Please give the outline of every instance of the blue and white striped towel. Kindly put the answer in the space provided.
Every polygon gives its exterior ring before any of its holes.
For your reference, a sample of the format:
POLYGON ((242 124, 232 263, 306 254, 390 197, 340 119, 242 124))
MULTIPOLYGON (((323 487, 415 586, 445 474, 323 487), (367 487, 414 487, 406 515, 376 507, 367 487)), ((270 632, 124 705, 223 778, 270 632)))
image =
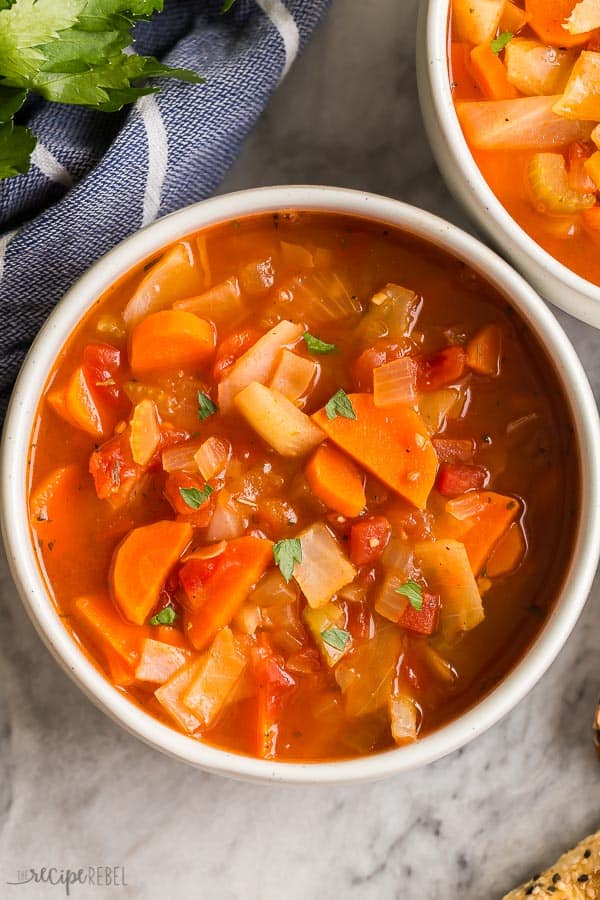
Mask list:
POLYGON ((329 5, 330 0, 239 0, 228 15, 220 15, 223 0, 171 0, 161 15, 137 26, 135 48, 139 53, 157 56, 170 65, 194 69, 207 78, 206 85, 193 85, 167 80, 160 94, 143 97, 131 110, 108 115, 77 107, 53 106, 34 99, 26 108, 26 122, 39 139, 30 173, 0 183, 0 319, 0 421, 4 414, 10 391, 24 355, 41 324, 63 294, 91 263, 128 235, 162 215, 208 196, 218 185, 269 98, 329 5))

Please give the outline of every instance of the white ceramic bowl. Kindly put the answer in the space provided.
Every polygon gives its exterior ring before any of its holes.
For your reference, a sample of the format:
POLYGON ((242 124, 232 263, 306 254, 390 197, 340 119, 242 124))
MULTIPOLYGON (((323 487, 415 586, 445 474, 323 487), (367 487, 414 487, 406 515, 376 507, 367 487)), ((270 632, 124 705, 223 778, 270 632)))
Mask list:
POLYGON ((452 99, 448 69, 448 19, 451 0, 420 0, 417 46, 417 70, 420 101, 424 120, 431 146, 439 168, 452 192, 495 246, 509 259, 543 297, 572 315, 600 329, 600 288, 573 272, 549 254, 522 229, 505 209, 488 185, 474 160, 461 130, 452 99))
POLYGON ((432 215, 390 199, 342 189, 298 186, 253 190, 214 198, 172 214, 130 237, 100 260, 77 282, 57 306, 31 348, 18 379, 7 416, 0 458, 2 530, 11 570, 27 612, 52 654, 90 699, 133 734, 174 757, 213 772, 260 781, 315 782, 357 782, 405 771, 443 757, 486 730, 523 698, 550 665, 571 632, 588 595, 597 564, 600 544, 600 425, 594 398, 579 360, 561 328, 540 298, 508 265, 474 238, 432 215), (551 616, 527 654, 492 693, 455 721, 411 746, 349 761, 309 764, 264 761, 219 750, 177 733, 131 703, 109 683, 81 652, 64 627, 46 591, 33 552, 26 511, 26 458, 39 395, 61 347, 80 319, 102 292, 132 266, 167 244, 201 227, 249 214, 290 208, 330 211, 369 217, 430 241, 465 262, 491 282, 520 313, 553 359, 571 409, 582 475, 582 500, 574 552, 562 590, 551 616))

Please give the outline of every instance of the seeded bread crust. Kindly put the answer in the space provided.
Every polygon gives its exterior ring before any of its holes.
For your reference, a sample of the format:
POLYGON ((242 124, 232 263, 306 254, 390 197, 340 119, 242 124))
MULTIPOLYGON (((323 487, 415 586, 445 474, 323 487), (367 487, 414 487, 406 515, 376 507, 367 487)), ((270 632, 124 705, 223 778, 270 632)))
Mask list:
POLYGON ((588 900, 600 900, 600 831, 581 842, 577 847, 561 856, 557 863, 540 875, 506 895, 502 900, 528 900, 532 898, 539 900, 588 900))

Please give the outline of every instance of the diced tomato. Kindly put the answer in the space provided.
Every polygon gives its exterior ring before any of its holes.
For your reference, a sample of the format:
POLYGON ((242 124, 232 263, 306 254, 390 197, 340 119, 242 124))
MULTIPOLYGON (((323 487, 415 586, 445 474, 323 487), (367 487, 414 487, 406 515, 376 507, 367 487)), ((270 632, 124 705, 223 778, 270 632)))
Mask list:
POLYGON ((389 521, 384 516, 373 516, 356 523, 352 527, 350 533, 350 559, 356 565, 371 564, 379 557, 385 548, 389 539, 391 528, 389 521))
POLYGON ((353 381, 357 391, 364 392, 373 392, 373 370, 390 361, 400 358, 405 351, 396 344, 390 344, 382 341, 364 350, 352 365, 352 373, 353 381))
POLYGON ((433 438, 432 442, 439 461, 444 463, 467 462, 472 459, 474 451, 474 441, 467 439, 433 438))
POLYGON ((423 392, 436 390, 458 381, 464 373, 466 365, 466 353, 462 346, 454 345, 427 356, 418 358, 417 383, 418 390, 423 392))
POLYGON ((349 536, 352 526, 352 520, 340 514, 333 512, 325 513, 325 518, 330 527, 333 529, 338 536, 345 538, 349 536))
POLYGON ((373 619, 366 602, 351 602, 347 604, 348 613, 347 618, 346 630, 350 632, 354 641, 358 642, 369 639, 373 633, 373 619))
POLYGON ((430 635, 436 630, 439 616, 440 602, 439 596, 432 594, 427 591, 423 591, 422 607, 419 611, 409 603, 399 620, 398 623, 404 629, 423 635, 430 635))
POLYGON ((225 371, 236 362, 239 357, 258 341, 262 334, 255 329, 249 328, 235 332, 226 338, 218 347, 216 352, 216 356, 213 368, 213 378, 217 381, 221 379, 225 371))
POLYGON ((118 401, 122 395, 121 374, 121 353, 119 349, 111 345, 102 343, 89 343, 83 350, 83 367, 86 379, 94 393, 107 400, 118 401))
POLYGON ((129 438, 129 430, 115 436, 101 446, 90 455, 89 470, 94 480, 97 495, 99 499, 126 500, 136 482, 140 479, 144 472, 143 468, 134 462, 132 455, 129 438))
POLYGON ((188 505, 181 493, 181 489, 194 489, 198 491, 204 490, 206 486, 204 482, 192 475, 182 471, 175 471, 168 475, 165 483, 164 492, 166 498, 176 513, 197 527, 205 527, 209 523, 214 507, 213 497, 209 496, 205 502, 195 510, 188 505))
POLYGON ((484 487, 488 478, 488 471, 482 466, 458 464, 442 463, 439 469, 436 482, 437 489, 443 496, 454 497, 462 494, 470 490, 479 490, 484 487))
POLYGON ((206 594, 205 589, 206 584, 221 564, 221 556, 203 560, 199 559, 192 559, 182 565, 179 571, 179 581, 185 593, 184 605, 191 611, 197 610, 203 602, 206 594))
POLYGON ((283 703, 283 697, 295 685, 295 681, 285 669, 282 658, 275 654, 265 634, 261 633, 258 637, 257 646, 252 649, 252 668, 257 687, 257 752, 260 757, 269 759, 275 757, 277 737, 277 725, 283 703))

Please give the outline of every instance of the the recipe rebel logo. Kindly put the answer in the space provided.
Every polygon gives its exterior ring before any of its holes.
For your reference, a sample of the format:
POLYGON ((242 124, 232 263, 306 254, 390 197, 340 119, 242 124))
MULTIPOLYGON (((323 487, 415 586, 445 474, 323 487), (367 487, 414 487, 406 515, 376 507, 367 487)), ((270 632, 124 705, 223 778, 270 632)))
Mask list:
POLYGON ((128 886, 125 869, 123 866, 88 866, 75 869, 54 867, 43 867, 38 869, 30 867, 17 871, 15 880, 5 881, 8 886, 20 886, 30 884, 44 884, 56 887, 62 887, 67 897, 71 895, 73 888, 80 886, 114 889, 128 886))

